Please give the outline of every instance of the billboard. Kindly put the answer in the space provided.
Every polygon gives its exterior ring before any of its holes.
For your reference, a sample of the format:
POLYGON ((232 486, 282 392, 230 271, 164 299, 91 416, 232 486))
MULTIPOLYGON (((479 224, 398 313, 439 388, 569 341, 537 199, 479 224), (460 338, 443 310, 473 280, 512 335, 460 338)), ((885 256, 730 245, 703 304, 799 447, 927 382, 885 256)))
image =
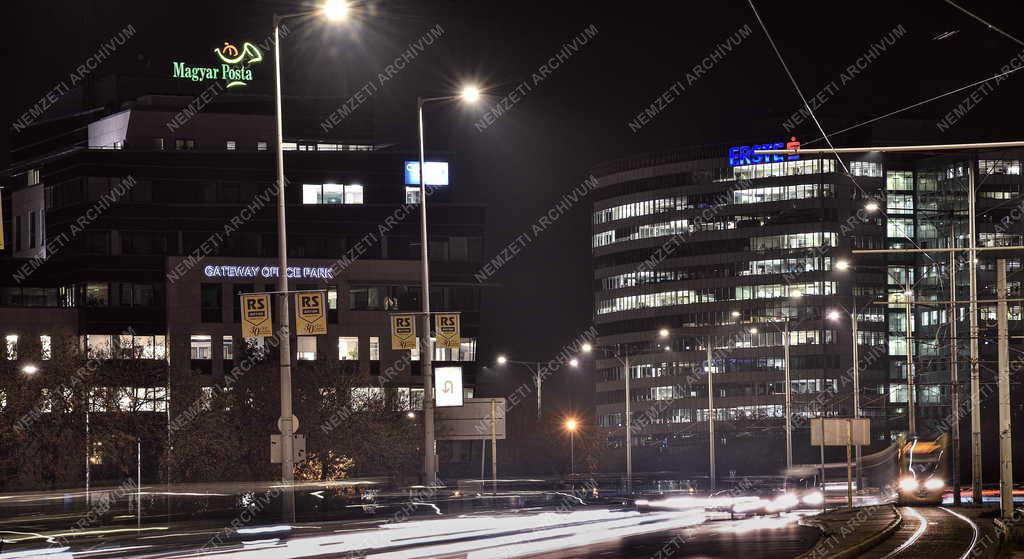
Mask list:
MULTIPOLYGON (((449 166, 447 162, 433 161, 426 161, 425 166, 426 172, 424 178, 424 184, 428 186, 449 186, 449 166)), ((419 161, 405 161, 405 185, 420 185, 419 161)))

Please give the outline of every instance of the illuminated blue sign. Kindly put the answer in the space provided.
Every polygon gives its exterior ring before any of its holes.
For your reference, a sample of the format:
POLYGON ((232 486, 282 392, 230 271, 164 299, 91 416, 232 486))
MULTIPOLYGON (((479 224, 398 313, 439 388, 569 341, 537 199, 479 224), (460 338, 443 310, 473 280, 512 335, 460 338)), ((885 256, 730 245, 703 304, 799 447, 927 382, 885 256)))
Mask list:
MULTIPOLYGON (((449 186, 449 167, 447 162, 431 161, 425 161, 425 167, 424 184, 430 186, 449 186)), ((419 161, 405 161, 405 185, 420 185, 419 161)))
POLYGON ((784 155, 782 154, 756 154, 755 150, 799 149, 801 143, 794 137, 788 142, 778 142, 748 146, 739 146, 731 147, 728 152, 729 165, 732 166, 758 164, 798 160, 799 154, 784 155))

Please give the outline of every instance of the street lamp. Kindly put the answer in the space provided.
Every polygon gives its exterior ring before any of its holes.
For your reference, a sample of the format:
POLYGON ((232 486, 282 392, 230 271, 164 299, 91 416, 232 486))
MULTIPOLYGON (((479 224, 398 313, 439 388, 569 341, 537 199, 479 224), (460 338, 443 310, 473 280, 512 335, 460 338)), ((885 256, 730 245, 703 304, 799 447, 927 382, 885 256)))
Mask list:
MULTIPOLYGON (((784 414, 786 467, 788 471, 792 469, 792 401, 791 394, 792 390, 791 383, 789 316, 785 320, 783 329, 779 330, 775 319, 766 321, 783 334, 784 362, 784 414)), ((792 290, 789 294, 790 298, 797 299, 802 297, 803 293, 797 290, 792 290)), ((748 332, 752 335, 756 335, 759 330, 755 327, 751 327, 748 332)))
POLYGON ((578 427, 578 421, 574 418, 569 418, 564 424, 565 429, 569 432, 570 436, 570 478, 574 477, 575 473, 574 467, 575 463, 574 458, 574 434, 578 427))
MULTIPOLYGON (((525 367, 530 373, 534 379, 537 395, 537 420, 540 421, 542 416, 542 397, 543 375, 541 374, 543 369, 543 363, 539 361, 523 361, 510 359, 505 355, 501 354, 496 359, 496 365, 503 366, 509 364, 519 365, 525 367)), ((567 361, 568 365, 575 368, 580 364, 577 358, 572 358, 567 361)))
POLYGON ((418 136, 419 142, 419 192, 421 251, 422 323, 420 348, 421 354, 421 364, 424 387, 423 421, 425 442, 424 447, 424 475, 425 485, 432 487, 436 485, 437 462, 434 426, 434 413, 432 368, 433 346, 430 334, 430 296, 428 251, 429 245, 427 224, 426 183, 423 106, 428 102, 458 99, 472 103, 479 99, 480 91, 474 86, 465 86, 461 94, 425 98, 417 97, 418 136))
MULTIPOLYGON (((291 381, 290 315, 288 291, 285 177, 284 173, 281 77, 280 32, 281 22, 285 19, 309 15, 317 11, 307 11, 283 16, 275 14, 273 18, 274 50, 274 85, 276 132, 277 205, 279 266, 278 277, 279 307, 280 405, 279 428, 281 432, 281 452, 282 482, 285 486, 284 491, 283 515, 286 521, 295 521, 294 494, 291 487, 294 481, 293 440, 295 426, 293 422, 291 381)), ((330 0, 318 11, 321 16, 331 21, 338 21, 347 15, 348 8, 344 0, 330 0)))
POLYGON ((328 0, 322 7, 322 13, 324 17, 330 21, 341 21, 347 18, 349 6, 347 2, 343 0, 328 0))
POLYGON ((32 375, 38 372, 38 367, 32 364, 27 364, 21 368, 22 372, 29 375, 32 375))
MULTIPOLYGON (((590 353, 596 350, 601 352, 607 357, 614 357, 623 367, 625 374, 625 433, 626 455, 626 478, 627 494, 632 494, 632 453, 631 404, 631 376, 630 363, 628 351, 623 351, 623 347, 617 344, 614 350, 601 347, 595 348, 591 343, 583 343, 580 349, 585 353, 590 353)), ((668 328, 662 328, 657 335, 661 338, 665 338, 669 336, 668 328)))

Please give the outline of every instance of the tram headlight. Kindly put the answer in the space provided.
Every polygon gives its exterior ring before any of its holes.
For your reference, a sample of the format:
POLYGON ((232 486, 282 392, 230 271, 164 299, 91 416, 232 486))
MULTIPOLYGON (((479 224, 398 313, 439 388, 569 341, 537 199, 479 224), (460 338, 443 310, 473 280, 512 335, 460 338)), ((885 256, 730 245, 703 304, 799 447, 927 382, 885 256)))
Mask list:
POLYGON ((909 477, 900 480, 899 484, 899 488, 903 491, 909 492, 917 489, 919 485, 916 479, 909 477))
POLYGON ((925 488, 932 491, 939 490, 943 488, 945 484, 941 479, 937 478, 929 478, 924 484, 925 488))

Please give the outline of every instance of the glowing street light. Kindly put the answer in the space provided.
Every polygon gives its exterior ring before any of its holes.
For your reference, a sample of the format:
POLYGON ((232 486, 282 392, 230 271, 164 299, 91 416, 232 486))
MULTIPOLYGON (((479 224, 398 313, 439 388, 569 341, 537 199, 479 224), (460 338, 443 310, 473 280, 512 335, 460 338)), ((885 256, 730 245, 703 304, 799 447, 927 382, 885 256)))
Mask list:
POLYGON ((669 335, 669 330, 666 328, 661 328, 659 331, 659 337, 663 338, 667 338, 669 335))
POLYGON ((328 0, 322 7, 322 15, 328 20, 334 22, 343 20, 347 18, 349 9, 348 3, 344 0, 328 0))
POLYGON ((865 203, 864 209, 868 212, 873 213, 878 211, 880 206, 877 202, 871 201, 866 204, 865 203))
POLYGON ((848 261, 842 259, 835 262, 835 268, 840 271, 845 271, 849 269, 850 265, 848 261))
POLYGON ((570 433, 570 478, 574 477, 575 473, 574 448, 574 435, 578 427, 578 420, 574 418, 567 419, 564 424, 565 429, 570 433))
POLYGON ((470 103, 474 103, 478 101, 481 95, 481 91, 477 86, 473 85, 465 85, 460 94, 462 100, 470 103))
POLYGON ((730 315, 734 318, 738 318, 741 316, 741 312, 737 310, 733 310, 730 315))
POLYGON ((588 343, 584 343, 583 345, 582 343, 581 349, 584 353, 588 353, 592 352, 593 348, 592 344, 588 343))
POLYGON ((579 366, 579 360, 576 358, 572 358, 569 362, 570 366, 575 368, 579 366))
POLYGON ((503 355, 499 355, 497 358, 497 364, 501 365, 505 365, 508 361, 507 357, 503 355))
POLYGON ((32 364, 28 364, 24 366, 23 365, 22 372, 23 372, 30 375, 34 374, 38 372, 38 367, 32 364))

